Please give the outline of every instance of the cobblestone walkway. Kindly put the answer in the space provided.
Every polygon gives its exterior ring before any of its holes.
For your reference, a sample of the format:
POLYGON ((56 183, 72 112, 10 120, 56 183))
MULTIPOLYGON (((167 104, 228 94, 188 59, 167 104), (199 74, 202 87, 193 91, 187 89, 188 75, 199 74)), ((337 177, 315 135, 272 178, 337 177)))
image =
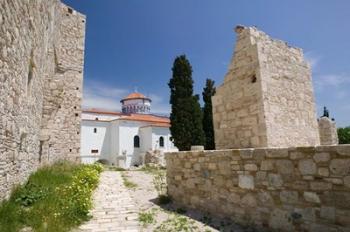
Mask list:
POLYGON ((99 186, 98 187, 94 194, 94 207, 91 213, 93 218, 79 227, 78 231, 83 232, 103 232, 101 231, 130 232, 139 231, 138 220, 138 210, 133 201, 127 189, 125 188, 120 172, 106 171, 101 174, 99 186))

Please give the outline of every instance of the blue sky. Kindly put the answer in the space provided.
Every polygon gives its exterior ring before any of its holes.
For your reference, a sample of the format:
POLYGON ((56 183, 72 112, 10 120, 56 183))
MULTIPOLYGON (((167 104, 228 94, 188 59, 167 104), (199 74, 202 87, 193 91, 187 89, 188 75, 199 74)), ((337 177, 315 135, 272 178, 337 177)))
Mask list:
POLYGON ((121 98, 131 92, 136 88, 153 99, 152 112, 168 113, 170 108, 168 103, 169 97, 168 81, 171 76, 172 62, 177 55, 186 54, 192 64, 196 93, 200 94, 206 78, 213 78, 218 85, 222 82, 232 55, 235 39, 233 28, 239 24, 257 27, 273 37, 287 41, 291 45, 302 48, 313 67, 313 79, 318 112, 320 116, 324 104, 328 107, 332 116, 336 119, 338 126, 346 126, 350 124, 350 1, 346 0, 329 1, 325 0, 214 0, 62 0, 67 4, 87 15, 87 24, 83 106, 119 110, 121 98))

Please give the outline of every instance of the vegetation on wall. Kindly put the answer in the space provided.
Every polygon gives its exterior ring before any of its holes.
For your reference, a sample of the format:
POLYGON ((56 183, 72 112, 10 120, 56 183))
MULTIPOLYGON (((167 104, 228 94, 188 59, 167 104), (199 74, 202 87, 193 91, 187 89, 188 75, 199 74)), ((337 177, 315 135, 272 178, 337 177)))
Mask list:
POLYGON ((184 54, 175 59, 172 70, 172 77, 168 83, 171 93, 170 99, 171 109, 170 119, 171 121, 171 125, 170 129, 175 146, 180 150, 190 150, 191 145, 205 145, 205 137, 202 124, 202 113, 199 101, 199 96, 193 94, 193 89, 192 68, 188 60, 184 54))
POLYGON ((205 149, 208 150, 215 150, 215 145, 214 132, 213 123, 212 104, 211 97, 215 94, 216 90, 214 86, 215 82, 214 81, 210 79, 206 79, 206 84, 203 90, 202 95, 204 104, 203 111, 203 128, 205 135, 205 149))
POLYGON ((92 205, 92 192, 97 186, 100 172, 102 171, 102 166, 98 164, 90 165, 76 165, 68 163, 59 163, 52 166, 41 168, 30 176, 26 184, 18 187, 14 190, 9 200, 4 201, 0 205, 0 231, 14 232, 26 227, 32 228, 35 231, 47 231, 54 232, 69 231, 74 227, 89 219, 88 213, 92 205))
POLYGON ((348 127, 341 128, 341 127, 337 129, 339 141, 339 144, 350 144, 350 126, 348 127))

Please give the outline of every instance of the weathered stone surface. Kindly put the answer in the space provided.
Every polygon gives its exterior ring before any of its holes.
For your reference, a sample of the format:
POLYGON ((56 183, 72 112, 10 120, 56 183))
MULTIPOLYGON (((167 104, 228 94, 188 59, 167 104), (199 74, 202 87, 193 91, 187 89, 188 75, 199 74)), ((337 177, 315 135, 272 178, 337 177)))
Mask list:
POLYGON ((228 197, 228 199, 229 201, 234 203, 236 204, 240 203, 240 195, 235 193, 230 193, 228 197))
POLYGON ((350 173, 350 159, 332 159, 330 163, 330 170, 332 174, 337 175, 349 175, 350 173))
POLYGON ((291 153, 290 151, 290 158, 293 160, 305 158, 305 154, 301 152, 296 151, 292 151, 291 153))
POLYGON ((270 193, 266 192, 260 192, 259 194, 258 192, 258 197, 259 203, 260 201, 262 205, 271 206, 275 205, 274 204, 273 198, 272 198, 270 193))
POLYGON ((349 188, 350 188, 350 176, 348 176, 344 177, 344 178, 343 182, 344 180, 344 185, 349 188))
POLYGON ((240 151, 240 155, 242 159, 249 159, 253 158, 253 149, 245 149, 240 151))
POLYGON ((250 193, 246 194, 246 195, 242 197, 241 202, 241 204, 245 207, 256 207, 257 203, 255 198, 253 194, 250 193))
POLYGON ((321 202, 319 196, 314 192, 304 192, 304 199, 309 202, 315 203, 319 203, 321 202))
MULTIPOLYGON (((164 167, 165 165, 164 153, 162 151, 158 150, 154 150, 150 151, 147 151, 144 157, 144 164, 155 165, 164 167)), ((185 166, 187 168, 191 168, 191 164, 190 163, 186 163, 185 166)))
POLYGON ((330 190, 332 188, 332 184, 330 183, 324 182, 320 182, 314 181, 316 182, 311 182, 310 184, 311 190, 330 190))
POLYGON ((27 177, 41 165, 49 164, 64 159, 79 162, 80 158, 80 124, 84 53, 85 23, 85 16, 68 7, 57 0, 34 1, 13 0, 6 2, 2 1, 0 5, 0 17, 2 22, 0 26, 0 160, 7 165, 0 165, 0 172, 6 173, 6 178, 0 178, 0 199, 8 196, 12 187, 25 181, 27 177))
POLYGON ((311 175, 316 174, 317 168, 317 167, 313 160, 309 159, 303 159, 305 160, 300 160, 299 163, 298 168, 299 166, 299 171, 300 171, 302 175, 311 175))
POLYGON ((244 167, 245 170, 250 171, 257 171, 258 169, 256 164, 245 164, 244 167))
POLYGON ((273 174, 271 173, 269 174, 268 175, 268 181, 270 186, 273 187, 281 187, 283 185, 283 181, 281 175, 277 174, 273 174))
POLYGON ((318 175, 326 177, 330 176, 329 175, 329 169, 328 168, 320 167, 322 168, 318 168, 318 175))
POLYGON ((288 149, 283 149, 283 148, 281 149, 267 149, 267 154, 265 155, 269 158, 287 158, 288 156, 288 149))
POLYGON ((322 152, 324 153, 316 153, 313 158, 314 158, 315 162, 317 163, 322 162, 328 162, 330 159, 330 154, 328 153, 322 152))
POLYGON ((292 221, 288 212, 280 209, 274 209, 272 213, 271 214, 269 221, 269 224, 273 229, 278 230, 289 231, 293 231, 293 228, 292 221))
POLYGON ((263 160, 261 163, 261 168, 259 168, 263 171, 266 171, 273 170, 274 166, 274 161, 272 160, 263 160))
POLYGON ((294 172, 294 166, 292 162, 293 161, 287 160, 277 160, 275 164, 276 164, 276 166, 278 173, 285 174, 293 174, 294 172))
POLYGON ((319 132, 320 136, 320 144, 323 145, 334 145, 338 144, 338 137, 336 123, 327 117, 321 117, 318 121, 319 132))
POLYGON ((290 204, 297 203, 298 201, 298 192, 296 191, 281 191, 280 194, 280 200, 284 203, 290 204))
MULTIPOLYGON (((237 33, 237 42, 231 65, 225 77, 223 85, 217 87, 216 95, 212 98, 213 106, 213 116, 216 146, 218 149, 233 148, 272 147, 307 146, 320 145, 319 130, 317 122, 310 68, 306 63, 301 49, 291 47, 280 41, 271 39, 268 35, 252 27, 248 27, 237 33), (284 87, 288 85, 288 92, 284 87)), ((279 155, 286 154, 280 152, 279 155)))
POLYGON ((295 212, 300 214, 302 219, 308 221, 315 221, 316 215, 315 209, 310 207, 306 207, 308 208, 297 208, 296 207, 295 212))
POLYGON ((245 189, 254 189, 255 185, 254 184, 254 177, 250 175, 239 175, 239 187, 245 189))
MULTIPOLYGON (((288 148, 288 158, 280 158, 285 156, 285 148, 281 149, 281 156, 277 155, 279 148, 269 149, 258 148, 260 154, 257 160, 249 155, 237 158, 242 150, 219 150, 209 159, 207 158, 210 152, 197 153, 196 159, 189 159, 191 152, 186 156, 182 156, 171 153, 166 156, 173 161, 167 165, 167 173, 169 194, 173 197, 175 202, 185 202, 186 207, 193 207, 236 219, 243 223, 252 222, 261 225, 260 221, 264 219, 267 225, 271 228, 281 225, 290 226, 292 231, 304 230, 308 231, 312 226, 319 225, 330 230, 343 230, 350 221, 346 218, 347 209, 350 213, 350 175, 345 173, 344 169, 337 169, 336 174, 331 171, 331 167, 341 168, 340 163, 346 164, 345 160, 350 160, 350 157, 336 153, 337 146, 322 146, 313 148, 288 148), (279 210, 287 217, 288 223, 277 216, 272 215, 275 210, 279 210), (266 155, 271 149, 276 154, 273 158, 266 155), (190 167, 203 167, 201 173, 190 167), (291 154, 296 152, 300 155, 293 160, 291 154), (308 175, 301 175, 299 168, 307 170, 302 172, 308 175), (329 160, 327 155, 316 156, 319 153, 329 154, 329 160), (216 169, 208 170, 209 164, 216 169), (333 215, 335 210, 335 221, 333 215), (339 161, 331 163, 335 160, 339 161)), ((247 154, 255 154, 255 149, 248 149, 247 154)))
POLYGON ((320 217, 324 219, 326 219, 332 222, 336 221, 335 220, 335 207, 332 207, 322 206, 320 210, 320 217))

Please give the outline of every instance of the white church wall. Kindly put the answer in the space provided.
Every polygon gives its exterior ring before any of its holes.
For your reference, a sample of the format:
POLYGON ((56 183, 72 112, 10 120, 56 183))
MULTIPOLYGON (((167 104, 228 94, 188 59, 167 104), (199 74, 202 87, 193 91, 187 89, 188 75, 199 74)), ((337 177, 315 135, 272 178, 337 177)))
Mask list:
POLYGON ((121 158, 119 152, 120 141, 119 140, 120 136, 119 133, 119 122, 121 121, 116 120, 111 122, 110 123, 111 131, 110 136, 111 134, 110 143, 110 153, 109 157, 110 161, 111 164, 119 166, 120 163, 124 161, 119 161, 119 158, 121 158))
POLYGON ((140 134, 142 139, 141 148, 141 152, 144 153, 149 150, 152 149, 152 127, 141 127, 140 130, 140 134))
POLYGON ((124 167, 128 168, 136 163, 138 163, 138 159, 140 159, 139 155, 141 151, 142 141, 141 137, 139 133, 139 127, 143 125, 144 123, 133 121, 126 121, 120 120, 119 125, 119 145, 120 143, 119 150, 119 155, 126 155, 126 158, 124 163, 124 167), (134 136, 137 135, 140 137, 140 148, 134 148, 134 136))
POLYGON ((170 139, 171 137, 170 131, 169 128, 165 127, 152 127, 152 148, 153 150, 157 149, 161 150, 170 151, 176 149, 170 139), (162 137, 164 138, 164 147, 160 147, 159 141, 161 136, 162 137))
POLYGON ((109 122, 93 121, 84 121, 83 119, 81 129, 81 158, 83 163, 92 163, 100 159, 109 160, 110 150, 110 126, 109 122))

